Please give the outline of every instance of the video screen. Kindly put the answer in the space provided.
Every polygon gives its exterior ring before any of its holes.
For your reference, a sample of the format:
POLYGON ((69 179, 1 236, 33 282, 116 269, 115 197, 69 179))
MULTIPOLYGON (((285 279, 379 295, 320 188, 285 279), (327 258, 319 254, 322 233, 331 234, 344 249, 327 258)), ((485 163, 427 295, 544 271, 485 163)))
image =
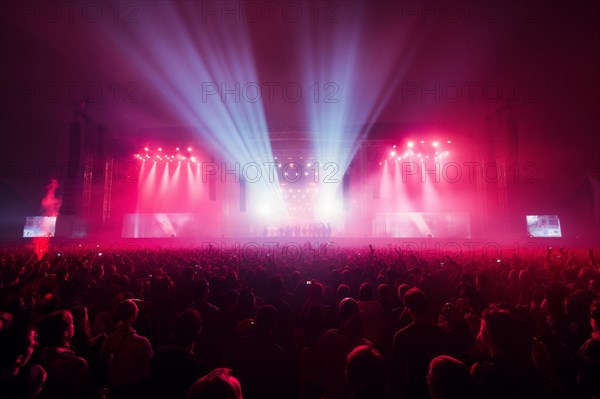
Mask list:
POLYGON ((167 238, 208 236, 215 231, 216 220, 218 214, 211 215, 194 213, 138 213, 134 214, 124 214, 123 218, 122 235, 123 238, 167 238))
POLYGON ((373 235, 376 237, 412 237, 416 238, 420 237, 425 238, 470 238, 471 236, 469 213, 445 213, 423 212, 387 212, 385 213, 378 213, 373 221, 373 235))
POLYGON ((23 233, 23 237, 27 238, 32 237, 54 237, 55 233, 56 221, 57 218, 54 216, 34 216, 32 217, 26 217, 23 233))
POLYGON ((527 230, 530 237, 562 237, 560 223, 559 219, 557 215, 526 215, 527 226, 527 230))

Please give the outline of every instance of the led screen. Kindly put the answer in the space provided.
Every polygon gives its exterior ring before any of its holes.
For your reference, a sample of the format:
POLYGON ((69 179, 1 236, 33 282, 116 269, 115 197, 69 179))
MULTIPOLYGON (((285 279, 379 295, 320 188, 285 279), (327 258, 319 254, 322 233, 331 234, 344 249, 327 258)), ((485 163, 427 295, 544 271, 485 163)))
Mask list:
POLYGON ((561 233, 560 222, 558 216, 554 215, 526 215, 527 226, 527 230, 530 237, 562 237, 561 233))
POLYGON ((26 220, 23 232, 23 237, 54 237, 55 233, 56 219, 58 219, 54 216, 35 216, 31 217, 26 217, 26 220))
POLYGON ((387 212, 385 213, 377 213, 373 223, 373 235, 377 237, 401 237, 458 238, 471 238, 470 225, 470 219, 468 213, 399 212, 387 212))

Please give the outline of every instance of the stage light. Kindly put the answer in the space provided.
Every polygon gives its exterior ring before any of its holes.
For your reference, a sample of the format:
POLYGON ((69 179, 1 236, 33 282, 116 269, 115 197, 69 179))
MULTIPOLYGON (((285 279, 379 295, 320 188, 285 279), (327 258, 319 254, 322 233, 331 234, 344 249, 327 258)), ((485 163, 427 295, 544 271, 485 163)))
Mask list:
POLYGON ((379 162, 380 167, 382 164, 382 162, 379 162))
MULTIPOLYGON (((156 91, 161 93, 161 98, 173 111, 176 118, 184 125, 198 127, 197 136, 201 143, 210 142, 215 154, 227 162, 236 162, 244 165, 257 160, 274 159, 264 111, 264 102, 234 101, 218 101, 225 93, 220 92, 219 82, 259 82, 252 42, 247 34, 247 25, 238 23, 234 29, 216 29, 214 38, 207 35, 197 35, 193 26, 189 24, 187 13, 173 3, 161 2, 157 6, 143 15, 152 30, 139 29, 131 24, 112 25, 107 31, 108 38, 122 54, 127 56, 137 73, 151 84, 156 91), (204 82, 202 93, 188 82, 195 80, 204 82), (174 37, 179 46, 171 45, 174 37), (202 107, 197 106, 202 100, 202 107)), ((277 205, 282 205, 278 191, 280 175, 276 174, 274 181, 260 178, 260 184, 249 185, 247 194, 249 205, 260 198, 278 213, 277 205)), ((189 146, 179 148, 190 155, 193 148, 189 146)), ((341 98, 340 103, 347 104, 341 98)), ((200 147, 198 154, 204 149, 200 147)))
POLYGON ((149 151, 149 148, 147 147, 144 148, 145 151, 149 151))
POLYGON ((451 142, 451 140, 448 140, 447 143, 450 144, 451 142))
POLYGON ((396 151, 391 151, 390 154, 391 158, 392 157, 396 156, 396 151))
POLYGON ((176 147, 176 151, 179 151, 181 149, 178 147, 176 147))
POLYGON ((307 166, 309 168, 313 165, 311 163, 307 163, 306 167, 307 166))
POLYGON ((162 152, 162 148, 159 147, 158 150, 160 152, 162 152))
POLYGON ((414 142, 410 141, 407 143, 408 148, 412 148, 414 146, 414 142))
POLYGON ((433 147, 438 147, 438 142, 436 141, 434 142, 433 143, 433 147))
POLYGON ((420 141, 422 145, 423 144, 426 142, 423 140, 420 141))
POLYGON ((395 149, 395 148, 398 146, 394 145, 391 147, 395 149))

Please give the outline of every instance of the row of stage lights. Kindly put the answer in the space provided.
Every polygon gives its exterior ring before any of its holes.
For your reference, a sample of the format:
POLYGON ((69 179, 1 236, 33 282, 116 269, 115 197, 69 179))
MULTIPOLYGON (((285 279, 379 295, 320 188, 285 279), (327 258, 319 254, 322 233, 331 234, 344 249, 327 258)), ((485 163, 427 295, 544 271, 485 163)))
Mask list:
MULTIPOLYGON (((429 145, 426 140, 422 140, 416 144, 414 141, 408 141, 405 150, 402 152, 397 145, 393 145, 392 148, 389 152, 388 158, 383 161, 379 162, 380 167, 385 162, 393 160, 396 163, 400 161, 417 162, 425 162, 430 159, 434 161, 439 161, 449 156, 449 151, 442 149, 441 141, 433 141, 429 145)), ((447 140, 445 144, 451 144, 452 140, 447 140)))
POLYGON ((166 154, 162 147, 157 148, 158 153, 156 154, 152 153, 152 151, 149 147, 145 147, 143 152, 134 154, 134 158, 135 158, 144 162, 147 161, 151 161, 155 163, 160 162, 176 162, 180 163, 184 162, 191 163, 197 163, 198 161, 195 156, 191 155, 192 151, 193 151, 192 147, 188 147, 182 151, 180 147, 176 147, 175 150, 176 151, 175 155, 171 154, 166 154))
POLYGON ((283 191, 283 198, 286 200, 291 200, 310 199, 314 199, 315 197, 315 193, 317 193, 318 189, 311 190, 307 188, 308 189, 301 189, 295 190, 291 189, 283 191))

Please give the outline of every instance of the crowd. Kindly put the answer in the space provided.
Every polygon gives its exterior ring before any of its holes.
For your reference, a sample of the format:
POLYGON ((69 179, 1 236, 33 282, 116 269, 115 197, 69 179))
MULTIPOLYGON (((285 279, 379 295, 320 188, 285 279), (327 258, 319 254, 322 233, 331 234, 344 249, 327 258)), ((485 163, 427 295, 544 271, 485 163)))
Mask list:
POLYGON ((51 251, 39 257, 26 248, 6 250, 0 256, 0 398, 202 398, 253 399, 276 398, 306 399, 477 398, 600 398, 600 269, 592 251, 542 250, 489 259, 485 254, 425 256, 391 247, 340 249, 320 257, 283 257, 276 251, 245 257, 235 251, 213 247, 202 249, 133 249, 104 251, 74 250, 61 254, 51 251))

